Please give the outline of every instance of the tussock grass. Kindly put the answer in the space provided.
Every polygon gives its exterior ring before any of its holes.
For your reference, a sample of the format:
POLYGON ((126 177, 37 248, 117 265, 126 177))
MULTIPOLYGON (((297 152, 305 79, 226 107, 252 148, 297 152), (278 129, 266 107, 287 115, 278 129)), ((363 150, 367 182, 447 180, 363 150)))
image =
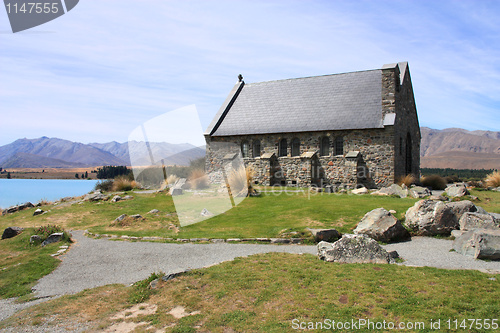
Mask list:
POLYGON ((405 185, 409 188, 412 184, 416 183, 417 180, 415 176, 411 174, 410 174, 403 176, 399 177, 398 181, 397 182, 399 186, 405 185))
POLYGON ((112 191, 129 191, 131 190, 139 187, 137 182, 135 180, 131 180, 126 176, 119 176, 113 180, 112 191))
POLYGON ((447 187, 447 183, 446 179, 438 175, 428 175, 430 176, 425 176, 421 178, 421 182, 423 186, 428 187, 429 187, 433 190, 443 190, 447 187))
POLYGON ((500 185, 500 173, 499 171, 495 171, 485 177, 485 184, 489 187, 499 187, 500 185))
POLYGON ((188 182, 191 188, 194 189, 205 189, 209 187, 209 181, 208 177, 203 169, 195 169, 193 170, 192 170, 188 178, 188 182))

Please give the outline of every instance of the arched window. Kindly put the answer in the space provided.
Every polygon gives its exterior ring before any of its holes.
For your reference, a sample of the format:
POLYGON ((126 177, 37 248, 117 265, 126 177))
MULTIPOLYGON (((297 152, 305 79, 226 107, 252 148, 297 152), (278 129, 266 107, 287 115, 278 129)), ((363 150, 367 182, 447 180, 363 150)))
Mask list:
POLYGON ((249 146, 248 141, 244 140, 246 141, 242 141, 241 146, 241 151, 243 158, 248 158, 249 156, 249 146))
POLYGON ((329 156, 330 154, 330 142, 329 138, 325 136, 321 139, 320 148, 320 155, 323 156, 329 156))
POLYGON ((260 157, 261 153, 261 145, 260 140, 254 140, 253 143, 253 157, 256 158, 256 157, 260 157))
POLYGON ((337 136, 335 140, 335 155, 343 155, 344 153, 344 147, 343 149, 344 140, 342 136, 337 136))
POLYGON ((299 156, 300 154, 300 140, 298 138, 294 138, 292 141, 291 157, 292 156, 299 156))
POLYGON ((279 156, 287 156, 287 140, 285 139, 281 139, 279 143, 279 156))

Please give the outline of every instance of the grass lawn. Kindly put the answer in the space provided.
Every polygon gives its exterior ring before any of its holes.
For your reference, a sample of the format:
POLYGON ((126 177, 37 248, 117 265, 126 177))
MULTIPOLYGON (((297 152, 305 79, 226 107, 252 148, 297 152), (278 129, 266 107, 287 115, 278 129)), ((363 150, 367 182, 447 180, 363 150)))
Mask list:
POLYGON ((303 231, 306 227, 315 228, 335 227, 342 232, 350 232, 366 212, 379 207, 397 210, 397 218, 403 218, 407 209, 415 203, 416 199, 361 195, 336 194, 280 193, 268 193, 261 196, 247 198, 234 208, 204 221, 177 229, 179 225, 172 198, 162 193, 152 194, 140 194, 131 192, 135 199, 115 203, 107 202, 96 203, 90 202, 79 204, 54 206, 50 205, 41 208, 50 212, 44 215, 32 216, 32 209, 0 217, 0 228, 14 225, 24 227, 32 227, 50 224, 60 225, 66 229, 87 229, 92 232, 134 236, 153 236, 183 238, 229 238, 278 237, 282 230, 303 231), (113 224, 113 220, 121 214, 140 214, 145 218, 122 226, 113 224), (146 214, 153 209, 161 210, 159 214, 146 214))
POLYGON ((24 296, 28 299, 31 292, 31 288, 36 284, 37 280, 48 274, 56 268, 61 261, 51 256, 59 250, 59 246, 69 244, 64 242, 49 244, 44 247, 30 245, 29 240, 34 229, 26 229, 18 236, 0 241, 0 298, 6 298, 24 296))
MULTIPOLYGON (((203 269, 195 270, 167 282, 160 281, 157 289, 151 290, 145 281, 129 288, 115 285, 88 290, 75 295, 64 296, 22 311, 1 324, 0 328, 22 325, 39 325, 50 319, 60 323, 82 322, 92 326, 90 330, 102 329, 115 325, 139 325, 136 330, 153 332, 159 329, 168 332, 287 332, 294 331, 292 325, 306 325, 310 322, 321 322, 326 325, 331 320, 347 322, 369 319, 373 322, 402 323, 409 325, 424 325, 424 329, 401 330, 431 332, 430 322, 441 320, 441 331, 449 331, 446 321, 458 319, 458 326, 464 320, 475 318, 498 320, 500 305, 500 279, 476 271, 448 270, 390 265, 360 264, 339 264, 323 262, 311 255, 300 255, 271 253, 251 256, 203 269), (170 313, 175 307, 188 316, 176 318, 170 313), (124 316, 112 318, 121 311, 124 316), (139 306, 132 306, 141 301, 139 306), (146 313, 140 314, 141 309, 146 313)), ((470 322, 466 322, 468 327, 457 331, 482 332, 474 326, 469 330, 470 322)), ((366 327, 359 331, 375 331, 366 327)))

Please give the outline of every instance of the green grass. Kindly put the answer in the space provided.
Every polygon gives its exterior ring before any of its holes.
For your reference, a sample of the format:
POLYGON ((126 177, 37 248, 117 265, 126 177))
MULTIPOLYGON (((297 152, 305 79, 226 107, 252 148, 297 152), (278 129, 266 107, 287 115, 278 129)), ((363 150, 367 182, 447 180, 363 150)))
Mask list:
POLYGON ((59 246, 69 244, 66 242, 61 242, 50 244, 44 247, 39 246, 30 246, 29 241, 30 235, 35 231, 32 229, 26 229, 18 236, 0 241, 0 298, 8 298, 29 295, 32 287, 36 284, 37 280, 48 274, 58 266, 60 260, 50 256, 59 250, 59 246))
MULTIPOLYGON (((490 280, 491 275, 475 271, 409 267, 393 265, 359 264, 339 264, 320 261, 314 256, 273 253, 250 256, 203 269, 194 270, 167 282, 160 282, 157 290, 146 299, 146 303, 157 306, 156 314, 124 320, 144 323, 169 332, 291 332, 294 319, 306 322, 321 322, 327 319, 346 322, 360 319, 391 322, 425 322, 424 332, 431 332, 429 325, 430 321, 442 320, 442 331, 447 331, 443 326, 443 322, 449 319, 486 318, 497 319, 500 306, 500 279, 490 280), (176 306, 183 306, 188 313, 201 312, 178 320, 167 313, 176 306)), ((84 318, 96 327, 105 328, 118 321, 109 319, 113 314, 108 312, 105 318, 88 305, 90 299, 104 305, 104 299, 117 312, 134 304, 137 300, 129 298, 136 293, 136 289, 115 286, 84 291, 80 294, 62 297, 22 311, 3 325, 14 326, 32 322, 34 318, 44 318, 51 314, 57 316, 60 322, 84 318)))
POLYGON ((233 238, 278 237, 281 230, 302 231, 306 228, 326 228, 333 227, 342 232, 350 232, 367 212, 380 206, 388 210, 394 209, 398 218, 403 218, 407 209, 415 203, 416 199, 365 195, 290 193, 268 193, 258 197, 250 197, 245 199, 236 207, 202 222, 183 227, 177 233, 171 226, 179 226, 172 198, 163 193, 155 194, 139 194, 133 193, 134 199, 115 203, 107 202, 97 203, 87 202, 64 207, 43 206, 43 210, 51 210, 48 214, 33 217, 31 209, 0 217, 0 227, 15 225, 23 227, 32 227, 49 224, 57 224, 69 229, 87 229, 93 233, 138 236, 154 236, 180 238, 233 238), (121 214, 140 214, 145 218, 125 226, 112 225, 113 220, 121 214), (159 209, 160 213, 155 215, 147 214, 151 209, 159 209))

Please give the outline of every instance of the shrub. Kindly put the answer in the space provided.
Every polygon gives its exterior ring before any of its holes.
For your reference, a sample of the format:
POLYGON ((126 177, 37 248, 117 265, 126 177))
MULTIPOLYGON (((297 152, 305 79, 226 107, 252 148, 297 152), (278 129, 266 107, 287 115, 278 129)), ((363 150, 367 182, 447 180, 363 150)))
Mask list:
POLYGON ((113 180, 107 180, 96 183, 94 190, 100 190, 104 192, 108 192, 112 190, 113 184, 113 180))
POLYGON ((416 182, 416 180, 417 180, 415 176, 411 174, 407 174, 409 175, 402 176, 399 178, 398 183, 400 186, 405 185, 408 187, 416 182))
POLYGON ((484 189, 484 183, 481 181, 474 181, 476 180, 468 182, 468 184, 470 187, 484 189))
POLYGON ((443 190, 446 188, 447 184, 446 179, 438 175, 428 175, 430 176, 425 176, 421 178, 421 182, 423 186, 431 188, 433 190, 443 190))
POLYGON ((486 186, 491 187, 499 187, 500 185, 500 173, 499 171, 495 171, 490 174, 489 173, 485 179, 485 182, 486 186))
POLYGON ((193 169, 188 178, 189 184, 191 188, 196 189, 201 189, 208 188, 209 184, 209 180, 207 175, 206 175, 204 170, 200 169, 193 169))
POLYGON ((450 175, 445 177, 446 182, 449 184, 455 183, 460 181, 460 178, 456 175, 450 175))
POLYGON ((55 225, 50 225, 49 223, 49 225, 39 227, 39 228, 35 229, 34 234, 40 236, 42 242, 48 238, 51 234, 56 233, 61 233, 62 231, 63 235, 62 240, 70 242, 71 241, 70 236, 64 229, 59 226, 55 225))

